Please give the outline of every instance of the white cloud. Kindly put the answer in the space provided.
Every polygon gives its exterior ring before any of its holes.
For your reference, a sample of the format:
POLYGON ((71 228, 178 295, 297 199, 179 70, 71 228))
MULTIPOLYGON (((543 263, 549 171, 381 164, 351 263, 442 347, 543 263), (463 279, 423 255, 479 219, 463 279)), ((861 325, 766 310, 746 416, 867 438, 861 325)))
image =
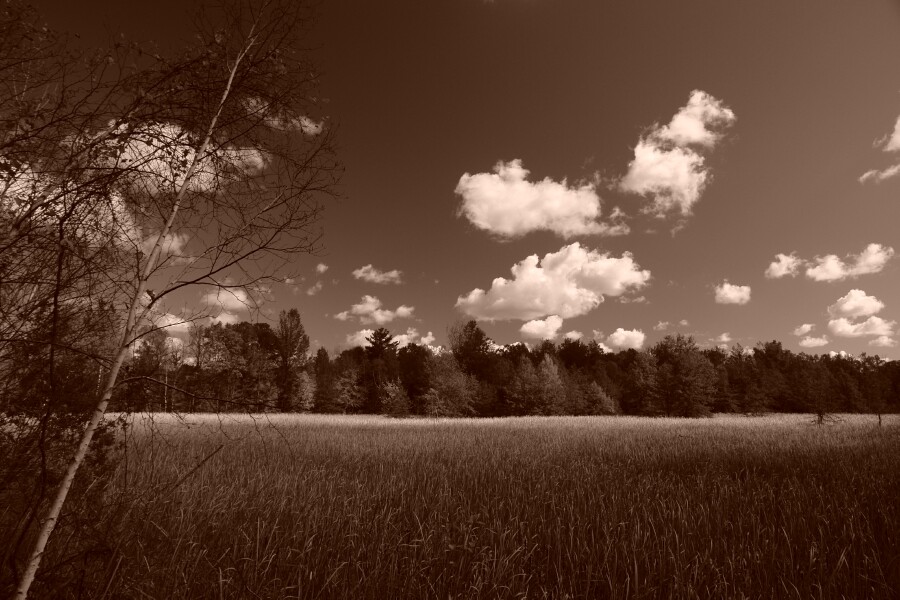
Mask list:
POLYGON ((731 336, 729 332, 725 332, 716 337, 715 341, 721 344, 726 344, 731 342, 733 338, 731 336))
POLYGON ((565 339, 576 341, 583 338, 583 333, 576 330, 572 330, 563 335, 565 339))
POLYGON ((513 279, 495 278, 488 292, 478 288, 457 299, 456 306, 469 315, 479 319, 492 320, 518 319, 529 320, 556 314, 565 319, 585 314, 599 306, 606 296, 618 297, 629 291, 642 288, 650 280, 650 271, 640 269, 628 251, 618 258, 590 250, 575 242, 554 253, 548 253, 540 261, 537 255, 531 255, 510 268, 513 279))
POLYGON ((846 358, 852 356, 850 354, 843 350, 842 350, 838 352, 836 351, 831 351, 828 353, 830 357, 834 358, 840 356, 838 357, 846 358))
POLYGON ((535 182, 527 181, 529 171, 522 166, 522 160, 516 159, 507 163, 500 160, 494 167, 494 173, 463 174, 454 192, 463 198, 459 212, 477 227, 503 237, 516 238, 535 231, 546 230, 566 238, 579 235, 625 235, 630 229, 621 220, 622 213, 616 209, 611 212, 611 223, 601 223, 601 201, 592 182, 570 187, 565 179, 561 183, 548 178, 535 182))
POLYGON ((853 289, 844 296, 840 298, 832 305, 828 307, 828 313, 833 317, 847 317, 851 318, 864 317, 876 314, 884 308, 884 303, 877 299, 876 297, 867 295, 863 290, 853 289))
POLYGON ((226 312, 233 313, 256 307, 256 304, 244 289, 240 288, 219 288, 206 294, 202 298, 202 302, 208 306, 217 306, 226 312))
POLYGON ((667 321, 659 321, 653 328, 653 330, 658 331, 664 331, 668 329, 670 325, 671 324, 667 321))
MULTIPOLYGON (((878 183, 887 179, 891 178, 900 174, 900 163, 881 170, 874 169, 866 172, 858 179, 862 184, 871 181, 878 183)), ((900 116, 895 123, 893 132, 876 142, 876 146, 880 146, 884 152, 896 152, 900 151, 900 116)))
POLYGON ((314 296, 323 289, 323 284, 320 280, 306 290, 306 294, 310 296, 314 296))
POLYGON ((806 336, 798 342, 799 346, 806 348, 820 347, 828 344, 829 342, 826 336, 818 337, 806 336))
MULTIPOLYGON (((398 342, 398 348, 404 347, 410 344, 418 343, 421 337, 417 329, 413 327, 409 327, 405 333, 393 336, 393 341, 398 342)), ((428 335, 432 335, 430 331, 428 335)), ((433 335, 432 340, 433 342, 433 335)))
POLYGON ((402 272, 398 270, 384 271, 374 268, 372 264, 368 264, 353 271, 352 273, 354 277, 371 283, 382 284, 398 284, 402 283, 402 272))
POLYGON ((842 337, 885 336, 892 336, 896 325, 896 321, 888 321, 876 316, 870 316, 864 321, 852 323, 846 318, 831 319, 828 323, 829 330, 835 335, 842 337))
POLYGON ((877 273, 881 271, 894 254, 894 248, 875 243, 870 243, 859 255, 850 255, 844 260, 833 254, 818 256, 811 262, 815 263, 806 270, 806 276, 816 281, 837 281, 862 275, 877 273))
POLYGON ((542 320, 537 319, 526 322, 521 326, 520 331, 523 337, 534 339, 542 339, 551 340, 556 338, 563 323, 563 319, 556 315, 551 315, 542 320))
POLYGON ((323 263, 318 263, 315 269, 317 274, 322 274, 328 271, 329 267, 327 264, 323 263))
POLYGON ((626 296, 622 296, 624 297, 620 297, 619 302, 623 304, 631 304, 629 303, 643 304, 647 303, 647 299, 643 296, 639 296, 631 298, 626 296))
POLYGON ((815 328, 814 324, 810 324, 804 323, 793 330, 793 335, 798 336, 804 336, 811 332, 815 328))
POLYGON ((362 329, 362 330, 346 335, 346 343, 351 347, 368 347, 370 344, 367 338, 371 337, 374 332, 372 329, 362 329))
POLYGON ((679 325, 685 327, 689 326, 689 324, 688 320, 684 319, 683 319, 679 321, 679 325))
POLYGON ((731 284, 726 281, 715 287, 715 302, 721 304, 735 304, 742 305, 747 304, 750 300, 751 294, 751 290, 750 286, 745 286, 731 284))
POLYGON ((898 344, 897 340, 893 339, 886 335, 882 335, 870 341, 869 344, 870 346, 881 347, 896 347, 898 344))
POLYGON ((413 316, 414 307, 402 305, 393 311, 382 308, 382 302, 376 297, 368 295, 364 295, 359 303, 354 305, 347 311, 343 311, 335 315, 335 318, 344 321, 348 320, 354 317, 358 318, 361 323, 366 324, 374 323, 380 325, 390 322, 397 318, 409 318, 413 316))
POLYGON ((191 322, 170 313, 165 313, 153 319, 155 326, 167 330, 165 331, 171 335, 177 334, 187 335, 189 331, 191 322))
POLYGON ((624 191, 653 197, 653 204, 644 210, 661 217, 674 210, 684 217, 691 215, 693 205, 699 200, 709 180, 709 174, 701 150, 711 150, 721 138, 725 129, 736 121, 734 113, 719 100, 700 90, 695 90, 691 94, 687 105, 681 108, 668 125, 662 126, 657 125, 644 137, 639 140, 634 150, 634 160, 630 162, 628 173, 619 181, 619 188, 624 191))
POLYGON ((608 336, 605 343, 608 346, 617 350, 631 349, 640 350, 645 342, 646 336, 641 330, 625 330, 622 328, 617 328, 616 331, 608 336))
POLYGON ((795 276, 805 263, 793 253, 789 255, 778 253, 775 259, 768 267, 765 272, 765 276, 770 279, 775 278, 781 278, 787 276, 795 276))
POLYGON ((241 319, 239 315, 226 311, 222 311, 216 316, 211 318, 211 322, 220 323, 224 325, 229 324, 233 324, 239 322, 241 319))

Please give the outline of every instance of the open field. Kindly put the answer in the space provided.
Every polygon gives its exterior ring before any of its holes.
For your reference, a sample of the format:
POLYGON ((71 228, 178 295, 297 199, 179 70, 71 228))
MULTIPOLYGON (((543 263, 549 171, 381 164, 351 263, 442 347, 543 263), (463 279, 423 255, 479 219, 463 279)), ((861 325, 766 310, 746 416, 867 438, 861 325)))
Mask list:
POLYGON ((728 417, 700 420, 609 418, 525 418, 502 420, 394 420, 369 417, 277 416, 191 416, 182 421, 157 414, 151 424, 139 416, 130 433, 129 454, 108 494, 141 498, 124 518, 116 568, 108 592, 111 596, 166 598, 340 598, 809 597, 888 598, 900 595, 900 421, 895 415, 878 428, 873 417, 846 416, 837 424, 816 427, 805 416, 728 417))

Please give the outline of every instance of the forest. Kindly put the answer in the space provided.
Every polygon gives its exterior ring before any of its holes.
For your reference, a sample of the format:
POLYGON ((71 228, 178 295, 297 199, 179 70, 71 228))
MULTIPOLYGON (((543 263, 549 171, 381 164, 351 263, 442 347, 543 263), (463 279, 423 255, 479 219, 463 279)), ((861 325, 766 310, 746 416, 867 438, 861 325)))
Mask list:
POLYGON ((297 310, 283 311, 275 328, 266 323, 193 325, 187 344, 173 344, 163 329, 155 330, 137 347, 125 368, 127 381, 113 398, 113 409, 189 412, 252 411, 383 414, 396 416, 417 415, 436 417, 489 417, 535 415, 632 415, 702 417, 717 413, 759 414, 769 412, 812 413, 822 418, 832 413, 891 413, 900 408, 900 364, 873 356, 795 354, 774 340, 751 347, 701 348, 690 336, 669 335, 646 350, 605 351, 597 342, 566 339, 557 344, 547 340, 534 347, 521 343, 498 345, 473 321, 457 323, 449 329, 450 349, 408 343, 401 348, 387 328, 376 329, 367 339, 368 346, 346 349, 332 356, 324 347, 313 353, 297 310))

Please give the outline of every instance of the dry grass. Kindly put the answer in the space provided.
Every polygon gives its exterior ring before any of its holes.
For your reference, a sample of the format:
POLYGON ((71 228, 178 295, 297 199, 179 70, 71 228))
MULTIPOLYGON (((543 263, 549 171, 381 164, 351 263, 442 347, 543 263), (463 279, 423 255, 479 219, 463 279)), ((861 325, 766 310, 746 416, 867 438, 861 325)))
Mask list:
POLYGON ((527 418, 500 420, 389 420, 378 417, 275 416, 192 416, 182 421, 166 416, 134 423, 128 458, 109 493, 141 497, 123 522, 115 577, 107 591, 112 596, 166 598, 606 598, 699 597, 736 598, 806 597, 897 598, 900 588, 900 419, 893 417, 879 430, 871 417, 848 417, 828 427, 810 426, 808 417, 721 417, 705 420, 610 418, 527 418))

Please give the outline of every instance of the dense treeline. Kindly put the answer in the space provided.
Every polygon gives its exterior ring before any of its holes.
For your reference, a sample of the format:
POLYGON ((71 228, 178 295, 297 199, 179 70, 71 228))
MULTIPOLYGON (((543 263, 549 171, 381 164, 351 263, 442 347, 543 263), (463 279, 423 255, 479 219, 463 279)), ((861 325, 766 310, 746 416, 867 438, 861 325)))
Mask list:
POLYGON ((780 342, 761 343, 751 349, 736 345, 729 350, 699 347, 690 336, 668 336, 647 350, 610 353, 594 342, 567 339, 559 344, 546 341, 534 348, 518 343, 498 347, 474 321, 452 327, 448 350, 413 344, 400 347, 388 330, 380 327, 368 339, 368 346, 351 348, 331 357, 323 347, 312 355, 297 310, 282 313, 276 329, 265 323, 214 324, 193 327, 187 346, 174 345, 161 330, 150 334, 135 352, 116 402, 123 409, 195 411, 264 410, 440 416, 579 415, 627 414, 696 417, 718 412, 758 413, 771 412, 804 412, 817 414, 821 419, 834 412, 868 412, 879 414, 900 410, 900 364, 864 354, 860 357, 796 354, 783 348, 780 342))

